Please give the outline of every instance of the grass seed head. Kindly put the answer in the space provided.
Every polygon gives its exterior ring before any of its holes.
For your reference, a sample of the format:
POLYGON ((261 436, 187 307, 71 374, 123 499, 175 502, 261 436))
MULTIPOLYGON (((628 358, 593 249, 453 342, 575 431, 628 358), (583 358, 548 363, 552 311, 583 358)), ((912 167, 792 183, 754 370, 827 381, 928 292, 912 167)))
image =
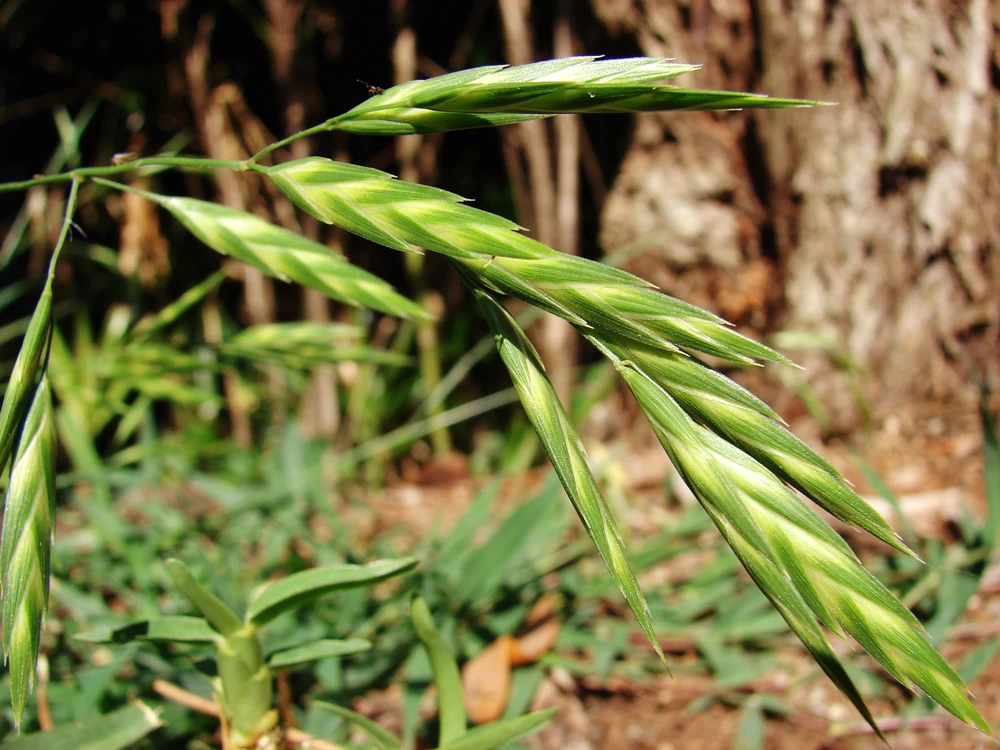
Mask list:
POLYGON ((13 450, 15 441, 25 414, 29 407, 38 378, 38 374, 50 336, 51 328, 52 292, 50 286, 46 286, 34 310, 8 382, 0 409, 0 472, 5 468, 13 450))
POLYGON ((325 246, 270 223, 253 214, 190 198, 150 196, 162 204, 193 234, 211 248, 285 281, 292 281, 320 291, 334 299, 353 305, 367 307, 399 317, 426 317, 424 310, 418 305, 395 292, 384 280, 354 266, 325 246))
POLYGON ((38 656, 41 629, 48 601, 51 553, 55 508, 54 463, 54 434, 51 392, 47 378, 43 376, 35 390, 19 436, 4 502, 3 526, 0 535, 0 569, 2 573, 2 610, 4 651, 11 678, 11 698, 16 723, 20 723, 27 695, 31 688, 38 656))
MULTIPOLYGON (((662 386, 630 363, 619 362, 619 368, 647 416, 657 436, 689 486, 766 595, 771 599, 815 656, 818 646, 802 618, 805 611, 838 634, 849 633, 904 686, 918 687, 959 718, 989 733, 990 729, 968 699, 965 683, 938 653, 921 625, 893 594, 864 568, 849 547, 833 530, 803 504, 772 470, 692 419, 662 386)), ((839 687, 858 705, 850 690, 835 679, 839 687)), ((829 675, 831 664, 819 661, 829 675)))
POLYGON ((504 125, 561 113, 624 113, 675 110, 707 110, 809 106, 810 102, 723 91, 703 91, 654 84, 696 70, 700 67, 658 58, 600 59, 590 55, 513 66, 488 66, 464 70, 424 80, 406 82, 370 98, 348 112, 327 122, 330 128, 373 135, 396 135, 504 125))

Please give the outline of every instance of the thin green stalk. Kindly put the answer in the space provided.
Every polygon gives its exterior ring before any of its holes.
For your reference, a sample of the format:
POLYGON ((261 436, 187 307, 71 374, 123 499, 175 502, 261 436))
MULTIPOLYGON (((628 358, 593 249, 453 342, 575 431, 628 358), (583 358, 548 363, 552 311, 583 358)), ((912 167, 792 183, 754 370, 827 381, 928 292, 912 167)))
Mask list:
POLYGON ((302 138, 334 130, 331 126, 333 119, 294 134, 269 145, 255 154, 247 160, 247 164, 256 164, 261 158, 270 153, 286 146, 302 138))
POLYGON ((210 171, 216 169, 230 169, 240 171, 255 171, 255 165, 251 162, 236 160, 218 160, 196 157, 148 157, 121 164, 104 167, 90 167, 80 168, 57 174, 41 176, 28 180, 4 183, 0 183, 0 193, 22 191, 41 185, 78 181, 85 178, 114 176, 148 167, 168 167, 199 171, 210 171))
POLYGON ((59 256, 68 237, 77 203, 80 184, 82 180, 74 177, 70 188, 63 220, 59 235, 57 239, 49 265, 46 280, 45 291, 50 292, 54 278, 59 256))
POLYGON ((518 397, 514 389, 509 388, 451 409, 433 418, 427 418, 402 427, 361 444, 339 456, 334 468, 339 475, 362 461, 404 444, 412 442, 431 433, 435 428, 451 426, 501 407, 518 402, 518 397))

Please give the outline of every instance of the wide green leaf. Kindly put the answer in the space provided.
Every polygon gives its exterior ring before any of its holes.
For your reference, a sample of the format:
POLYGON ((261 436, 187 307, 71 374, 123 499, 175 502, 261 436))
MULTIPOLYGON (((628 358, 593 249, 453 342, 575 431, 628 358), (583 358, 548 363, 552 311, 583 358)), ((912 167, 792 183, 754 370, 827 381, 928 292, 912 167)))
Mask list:
POLYGON ((372 720, 361 714, 341 706, 320 701, 313 701, 310 706, 333 714, 344 720, 361 728, 370 736, 373 742, 379 750, 399 750, 401 746, 398 740, 382 727, 372 720))
POLYGON ((3 747, 15 750, 119 750, 135 743, 163 724, 156 712, 141 702, 136 702, 106 715, 95 716, 84 721, 55 727, 52 731, 35 733, 18 737, 3 743, 3 747))
POLYGON ((240 629, 243 624, 238 616, 214 594, 207 590, 196 581, 186 566, 178 559, 168 559, 165 564, 174 583, 189 600, 221 635, 228 637, 240 629))
POLYGON ((93 643, 124 643, 136 640, 203 643, 216 643, 221 637, 220 633, 211 626, 207 620, 198 617, 182 616, 167 616, 156 619, 139 621, 111 629, 102 629, 76 635, 75 640, 93 643))
POLYGON ((255 625, 263 625, 283 613, 301 606, 308 602, 337 590, 362 586, 368 586, 412 570, 418 563, 417 559, 412 557, 393 560, 379 560, 366 565, 339 565, 316 568, 300 572, 279 580, 267 586, 249 605, 246 619, 255 625))

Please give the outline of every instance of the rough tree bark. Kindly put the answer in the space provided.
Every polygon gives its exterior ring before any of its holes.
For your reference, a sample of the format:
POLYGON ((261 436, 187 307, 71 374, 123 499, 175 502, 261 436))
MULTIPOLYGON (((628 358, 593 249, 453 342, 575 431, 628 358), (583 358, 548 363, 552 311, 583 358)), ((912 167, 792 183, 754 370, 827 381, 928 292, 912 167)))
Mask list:
MULTIPOLYGON (((780 95, 838 102, 836 106, 805 111, 644 116, 603 215, 602 243, 607 252, 631 251, 630 268, 673 292, 756 329, 801 329, 836 335, 869 371, 868 394, 883 411, 913 399, 967 399, 975 396, 974 371, 987 371, 997 383, 1000 342, 1000 3, 980 0, 593 0, 594 11, 613 33, 634 35, 643 53, 706 63, 703 69, 680 84, 758 90, 780 95)), ((829 409, 836 429, 849 430, 857 420, 855 401, 842 378, 833 377, 824 356, 795 356, 809 367, 811 382, 829 409)))

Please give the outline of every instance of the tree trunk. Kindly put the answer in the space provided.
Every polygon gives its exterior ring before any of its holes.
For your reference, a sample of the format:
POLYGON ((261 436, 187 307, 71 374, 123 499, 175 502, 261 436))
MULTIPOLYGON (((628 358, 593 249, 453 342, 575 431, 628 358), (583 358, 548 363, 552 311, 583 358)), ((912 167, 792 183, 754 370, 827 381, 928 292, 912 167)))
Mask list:
MULTIPOLYGON (((869 373, 865 389, 884 413, 905 401, 975 397, 975 372, 987 372, 996 383, 1000 288, 1000 3, 983 0, 646 0, 592 0, 595 11, 612 32, 634 34, 643 53, 706 64, 677 85, 758 90, 774 95, 837 102, 837 106, 797 111, 643 116, 603 216, 602 244, 606 252, 631 251, 630 268, 674 293, 757 330, 797 329, 835 337, 869 373)), ((857 422, 856 401, 825 355, 792 353, 809 371, 809 381, 828 409, 835 429, 848 430, 857 422)))

